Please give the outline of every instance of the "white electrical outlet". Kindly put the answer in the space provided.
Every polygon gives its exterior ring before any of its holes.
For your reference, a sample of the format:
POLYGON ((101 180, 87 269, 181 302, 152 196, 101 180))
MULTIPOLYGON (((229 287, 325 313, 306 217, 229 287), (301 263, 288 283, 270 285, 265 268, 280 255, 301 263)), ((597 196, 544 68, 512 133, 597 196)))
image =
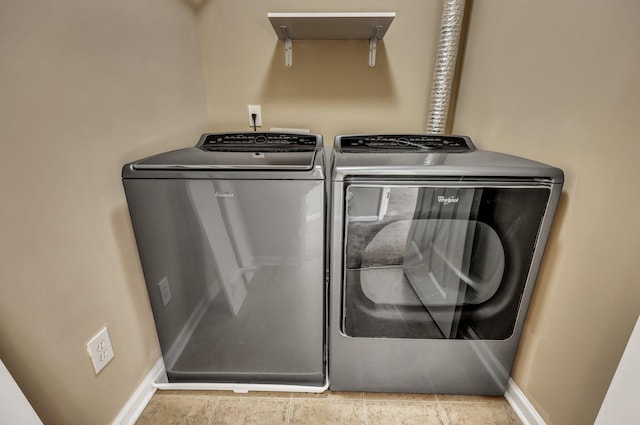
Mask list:
POLYGON ((170 288, 169 283, 167 277, 164 277, 158 284, 163 304, 163 306, 165 306, 171 301, 172 297, 170 288))
POLYGON ((107 328, 106 326, 101 330, 86 344, 86 348, 92 361, 96 376, 113 358, 115 354, 112 347, 107 328))
POLYGON ((262 125, 261 106, 259 105, 248 105, 248 115, 250 128, 254 126, 254 121, 252 115, 252 114, 256 113, 255 126, 257 127, 261 127, 262 125))

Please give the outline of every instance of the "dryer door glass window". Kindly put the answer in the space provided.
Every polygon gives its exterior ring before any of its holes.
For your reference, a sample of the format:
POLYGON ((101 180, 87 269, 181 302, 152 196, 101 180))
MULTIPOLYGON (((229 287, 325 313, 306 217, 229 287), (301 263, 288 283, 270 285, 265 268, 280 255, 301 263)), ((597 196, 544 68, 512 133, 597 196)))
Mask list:
POLYGON ((343 333, 353 337, 387 338, 488 339, 507 339, 513 332, 519 306, 525 287, 539 229, 549 197, 548 187, 496 186, 459 187, 422 185, 415 186, 352 184, 346 188, 346 203, 343 305, 343 333))

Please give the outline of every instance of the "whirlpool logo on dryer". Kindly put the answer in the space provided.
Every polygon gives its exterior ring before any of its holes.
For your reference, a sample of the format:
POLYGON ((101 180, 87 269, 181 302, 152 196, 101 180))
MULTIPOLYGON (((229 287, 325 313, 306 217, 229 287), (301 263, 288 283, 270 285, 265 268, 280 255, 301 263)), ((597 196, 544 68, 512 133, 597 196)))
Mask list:
POLYGON ((459 198, 452 195, 452 196, 447 197, 440 195, 438 196, 437 197, 437 202, 441 203, 444 205, 446 205, 459 202, 459 198))
POLYGON ((235 196, 235 194, 231 192, 227 191, 223 192, 215 192, 214 196, 216 197, 214 198, 234 198, 235 196))

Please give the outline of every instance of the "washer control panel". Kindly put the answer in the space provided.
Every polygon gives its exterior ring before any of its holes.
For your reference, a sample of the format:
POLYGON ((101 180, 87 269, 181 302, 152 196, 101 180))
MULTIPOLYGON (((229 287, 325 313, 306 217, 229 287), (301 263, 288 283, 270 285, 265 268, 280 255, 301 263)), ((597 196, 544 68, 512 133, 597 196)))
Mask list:
POLYGON ((340 136, 340 152, 407 152, 434 151, 446 153, 458 153, 475 151, 475 147, 469 138, 457 136, 433 135, 429 134, 405 134, 401 135, 364 135, 340 136))
POLYGON ((272 133, 248 132, 246 133, 222 133, 208 134, 198 144, 198 148, 208 151, 263 151, 292 152, 311 151, 315 150, 318 142, 317 136, 309 134, 283 133, 272 133))

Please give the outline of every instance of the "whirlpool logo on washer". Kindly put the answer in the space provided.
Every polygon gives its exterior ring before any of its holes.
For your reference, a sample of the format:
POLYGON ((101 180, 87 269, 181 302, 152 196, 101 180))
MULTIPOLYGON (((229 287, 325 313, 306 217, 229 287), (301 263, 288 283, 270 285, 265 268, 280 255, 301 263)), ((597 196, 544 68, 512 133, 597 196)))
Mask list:
POLYGON ((454 196, 444 197, 446 196, 439 195, 441 196, 437 196, 437 202, 441 203, 444 205, 446 205, 459 202, 459 198, 454 196))
POLYGON ((227 191, 223 192, 215 192, 214 196, 216 197, 214 198, 234 198, 235 196, 235 194, 231 192, 227 191))

